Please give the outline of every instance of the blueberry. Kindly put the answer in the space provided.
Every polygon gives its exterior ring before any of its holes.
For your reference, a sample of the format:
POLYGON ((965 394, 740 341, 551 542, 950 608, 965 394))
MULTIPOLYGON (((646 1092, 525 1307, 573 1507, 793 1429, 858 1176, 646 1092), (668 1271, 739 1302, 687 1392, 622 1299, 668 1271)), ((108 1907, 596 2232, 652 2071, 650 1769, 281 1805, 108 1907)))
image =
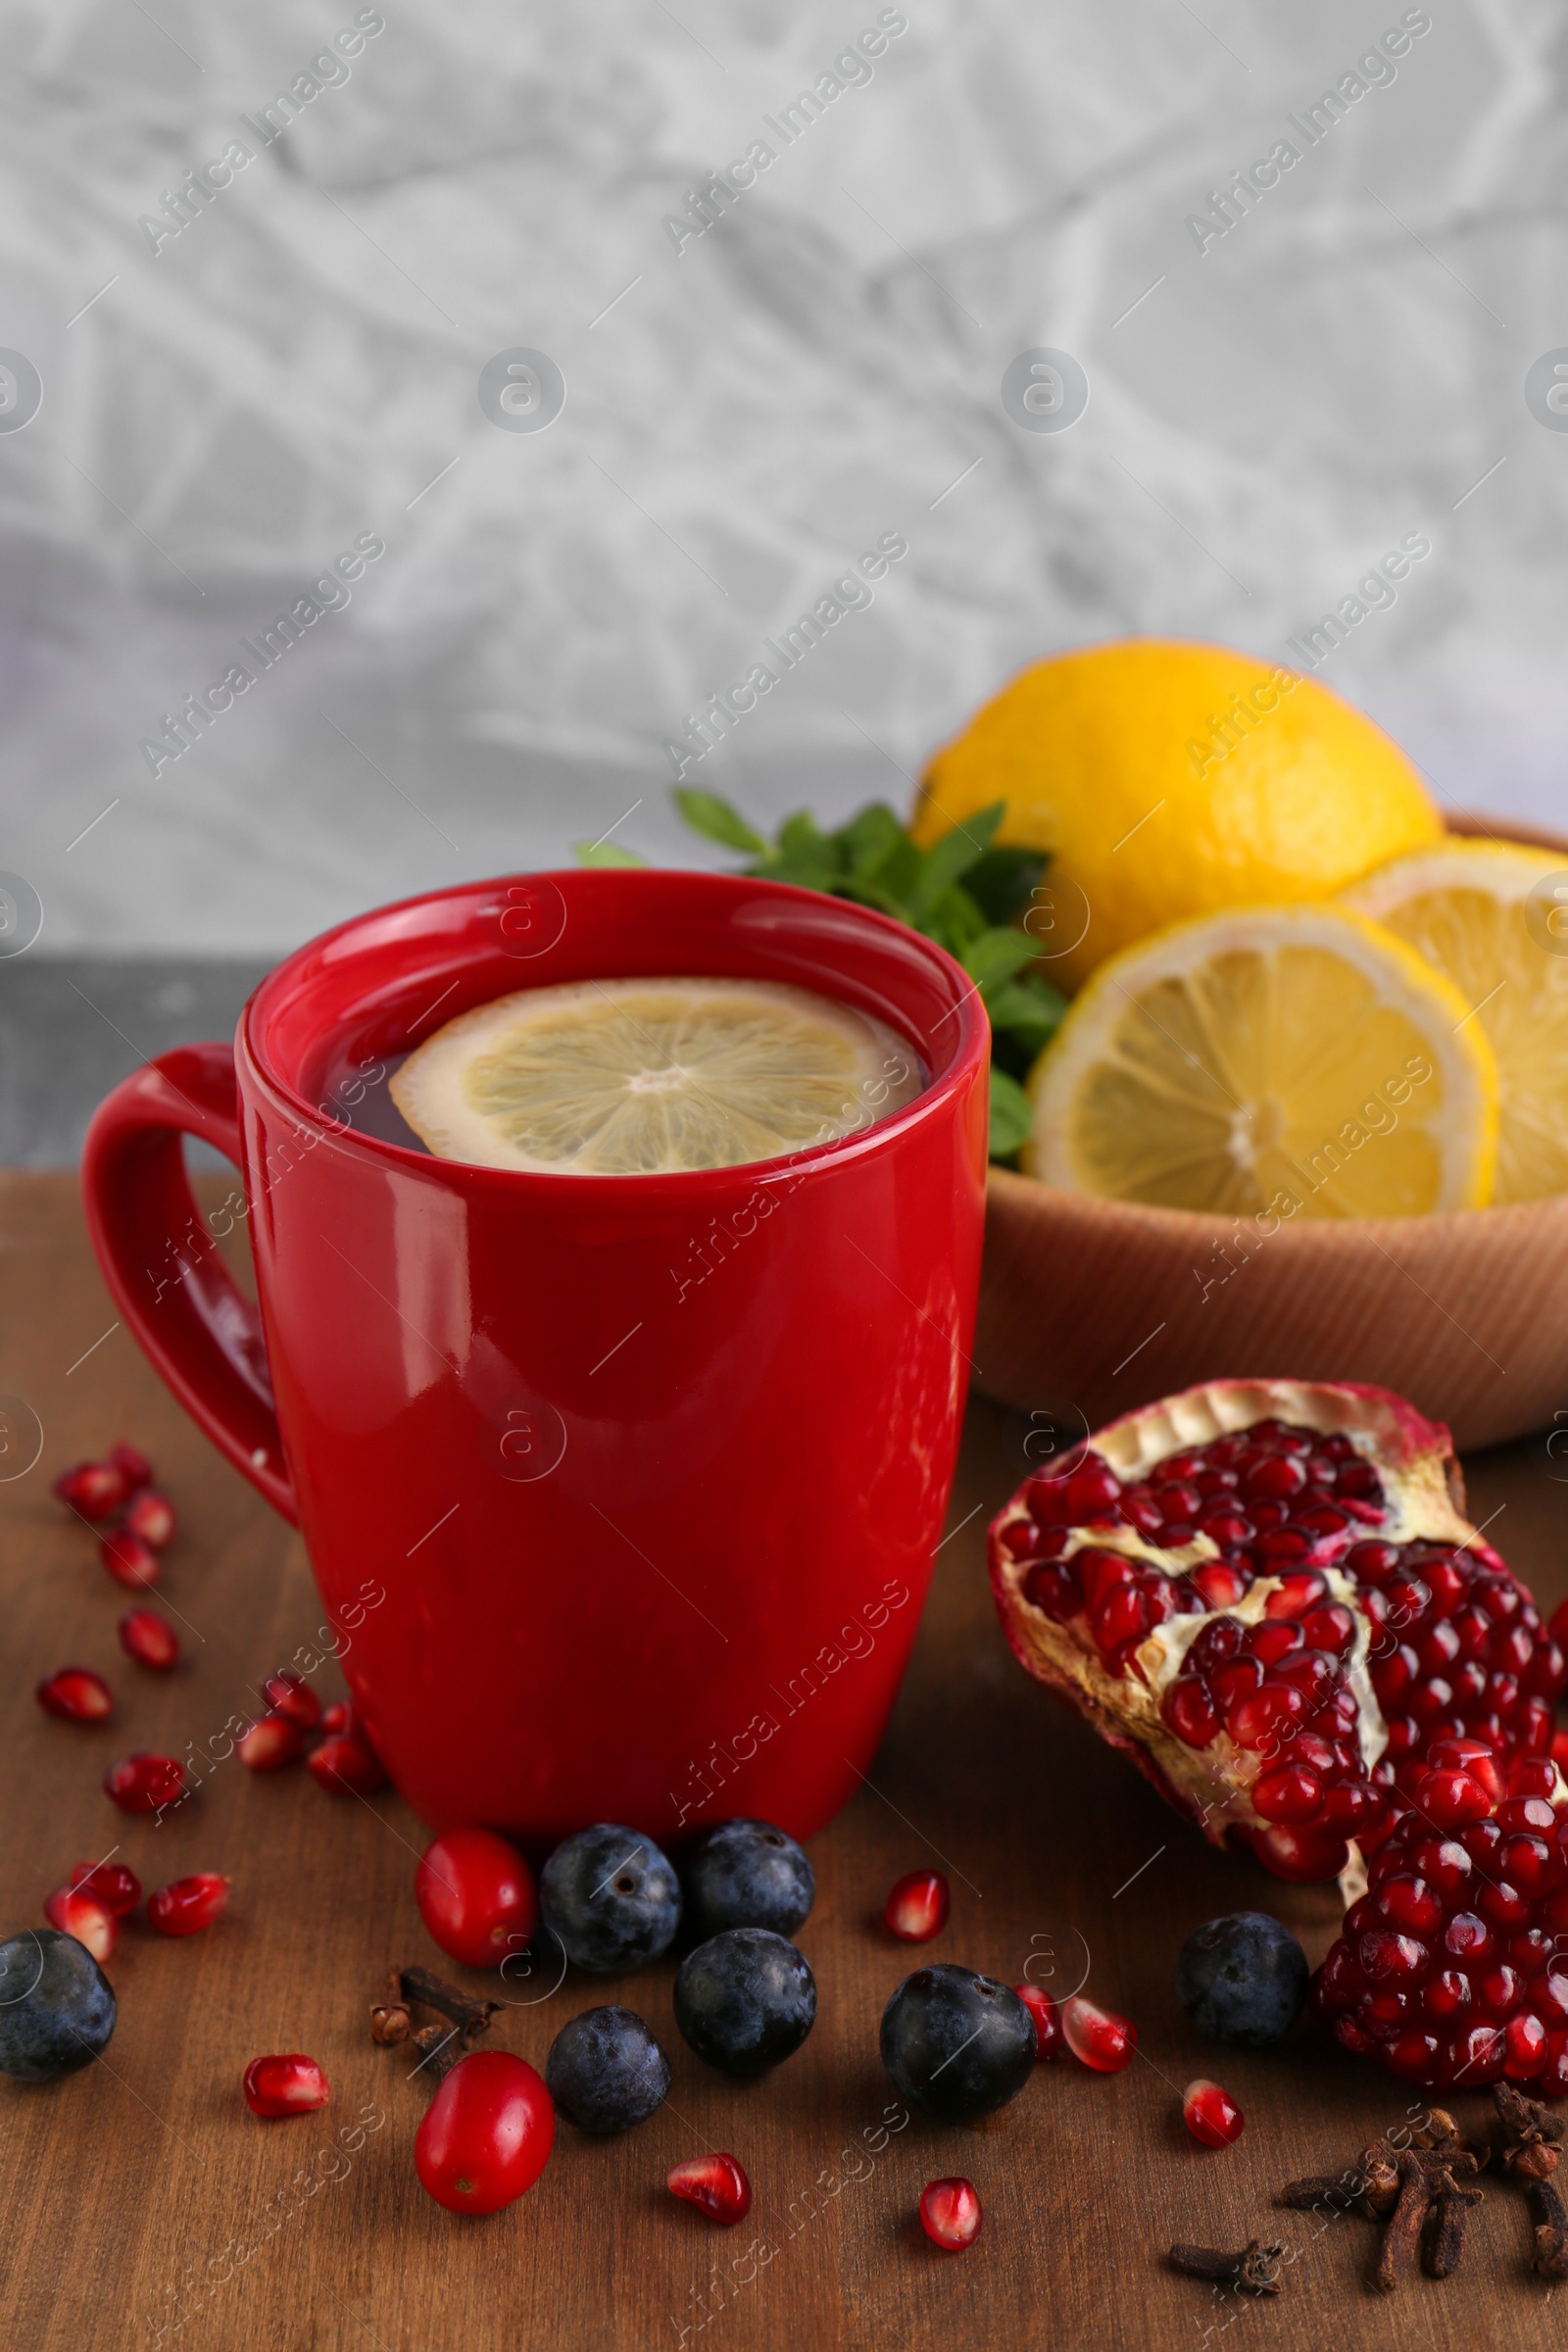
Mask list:
POLYGON ((606 2134, 624 2130, 651 2117, 664 2101, 671 2078, 668 2059, 641 2017, 623 2006, 608 2005, 587 2009, 565 2025, 552 2043, 546 2066, 546 2082, 557 2109, 585 2133, 606 2134))
POLYGON ((738 1819, 719 1824, 705 1835, 686 1856, 682 1877, 688 1926, 700 1939, 729 1929, 747 1927, 764 1928, 789 1937, 806 1922, 814 1900, 815 1885, 812 1867, 801 1847, 782 1831, 764 1821, 738 1819))
POLYGON ((727 2074, 757 2076, 792 2055, 809 2034, 816 2015, 816 1984, 807 1960, 792 1942, 766 1929, 744 1928, 724 1931, 697 1947, 682 1963, 674 1987, 674 2015, 683 2037, 700 2058, 727 2074))
POLYGON ((1036 2056, 1036 2031, 1026 2006, 1006 1984, 955 1964, 932 1964, 909 1975, 891 1996, 881 2023, 880 2043, 883 2066, 904 2099, 940 2122, 973 2122, 999 2109, 1018 2094, 1032 2077, 1036 2056))
POLYGON ((117 2005, 113 1988, 90 1953, 74 1938, 52 1927, 26 1931, 0 1942, 0 2071, 25 2082, 47 2082, 84 2067, 108 2045, 116 2027, 117 2005))
POLYGON ((673 1867, 653 1840, 622 1825, 598 1824, 567 1838, 548 1858, 540 1878, 540 1908, 544 1925, 558 1937, 570 1961, 589 1973, 609 1975, 641 1966, 665 1950, 674 1938, 681 1915, 680 1888, 673 1867))
POLYGON ((1305 2002, 1310 1973, 1305 1955, 1296 1937, 1272 1915, 1250 1911, 1211 1919, 1189 1936, 1177 1955, 1174 1985, 1181 2006, 1203 2034, 1217 2040, 1259 2049, 1278 2042, 1296 2022, 1305 2002))

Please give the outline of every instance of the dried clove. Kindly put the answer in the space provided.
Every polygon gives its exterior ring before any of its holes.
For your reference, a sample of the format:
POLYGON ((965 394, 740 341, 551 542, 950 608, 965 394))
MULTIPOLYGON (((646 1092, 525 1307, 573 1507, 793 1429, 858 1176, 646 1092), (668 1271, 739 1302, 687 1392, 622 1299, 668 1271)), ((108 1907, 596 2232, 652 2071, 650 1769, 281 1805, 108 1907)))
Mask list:
POLYGON ((402 1992, 407 2000, 435 2009, 463 2029, 466 2035, 477 2035, 487 2031, 502 2004, 488 2000, 475 2000, 423 1967, 413 1966, 402 1970, 400 1978, 402 1992))
POLYGON ((1398 2194, 1395 2210, 1387 2225, 1374 2278, 1379 2291, 1394 2292, 1414 2263, 1430 2200, 1427 2174, 1414 2149, 1406 2149, 1397 2157, 1398 2194))
POLYGON ((412 2030, 412 2022, 402 1989, 400 1972, 393 1967, 388 1973, 386 1985, 381 1998, 370 2010, 370 2031, 372 2039, 380 2045, 391 2045, 407 2040, 412 2030))
POLYGON ((1427 2174, 1430 2201, 1423 2246, 1423 2266, 1428 2276, 1440 2279, 1451 2276, 1458 2268, 1463 2255, 1469 2209, 1483 2200, 1483 2191, 1458 2186, 1449 2168, 1427 2174))
POLYGON ((1542 2278, 1556 2279, 1568 2278, 1568 2211, 1554 2182, 1545 2179, 1527 2178, 1527 2197, 1536 2226, 1534 2268, 1542 2278))
POLYGON ((1279 2243, 1264 2246, 1255 2238, 1235 2254, 1189 2244, 1174 2244, 1168 2256, 1172 2267, 1184 2275, 1256 2294, 1276 2294, 1281 2290, 1277 2271, 1285 2247, 1279 2243))
POLYGON ((1498 2153, 1502 2171, 1528 2180, 1545 2180, 1557 2168, 1567 2125, 1542 2102, 1530 2098, 1507 2082, 1499 2082, 1493 2086, 1494 2103, 1508 2135, 1498 2153))

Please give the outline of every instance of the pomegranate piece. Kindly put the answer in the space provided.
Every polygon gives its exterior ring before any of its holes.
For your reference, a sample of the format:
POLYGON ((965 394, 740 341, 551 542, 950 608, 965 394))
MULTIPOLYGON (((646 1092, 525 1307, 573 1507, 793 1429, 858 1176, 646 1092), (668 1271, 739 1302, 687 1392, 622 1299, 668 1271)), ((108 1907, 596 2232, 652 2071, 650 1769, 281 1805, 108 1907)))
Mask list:
POLYGON ((276 1771, 297 1760, 303 1751, 304 1734, 299 1724, 278 1713, 268 1713, 254 1721, 235 1740, 234 1751, 244 1765, 253 1770, 263 1772, 276 1771))
POLYGON ((1568 2094, 1568 1963, 1563 1933, 1568 1927, 1568 1788, 1559 1780, 1555 1796, 1531 1792, 1536 1767, 1515 1765, 1507 1780, 1527 1782, 1526 1789, 1504 1792, 1496 1755, 1481 1741, 1448 1737, 1435 1741, 1430 1762, 1411 1791, 1411 1805, 1368 1863, 1369 1891, 1347 1911, 1341 1936, 1312 1982, 1311 2005, 1345 2046, 1423 2088, 1480 2087, 1505 2077, 1545 2097, 1568 2094))
POLYGON ((81 1943, 101 1966, 107 1965, 114 1952, 118 1936, 118 1923, 113 1913, 89 1893, 77 1888, 67 1887, 54 1890, 45 1901, 44 1912, 48 1923, 81 1943))
POLYGON ((415 2144, 416 2165, 421 2184, 436 2201, 454 2212, 483 2215, 505 2207, 531 2186, 548 2161, 555 2136, 555 2110, 544 2081, 528 2063, 501 2050, 483 2050, 463 2058, 443 2080, 418 2128, 415 2144))
POLYGON ((111 1765, 104 1776, 104 1789, 122 1810, 132 1813, 154 1813, 179 1803, 189 1790, 179 1760, 153 1752, 140 1751, 111 1765))
POLYGON ((480 1827, 448 1831, 434 1840, 420 1860, 416 1879, 416 1898, 427 1931, 445 1953, 472 1968, 494 1968, 525 1948, 538 1924, 538 1900, 533 1876, 523 1856, 508 1840, 480 1827))
POLYGON ((669 2169, 665 2182, 671 2194, 695 2205, 710 2219, 724 2226, 733 2226, 745 2218, 752 2206, 752 2190, 749 2179, 736 2158, 726 2153, 715 2153, 680 2161, 669 2169))
POLYGON ((947 1924, 950 1911, 950 1887, 944 1875, 931 1871, 918 1871, 901 1878, 890 1890, 884 1910, 885 1925, 899 1939, 917 1943, 934 1938, 947 1924))
POLYGON ((127 1612, 119 1621, 118 1632, 121 1644, 127 1654, 139 1664, 155 1671, 168 1671, 179 1661, 180 1649, 177 1634, 163 1616, 151 1608, 138 1608, 127 1612))
POLYGON ((118 1582, 133 1590, 145 1589, 157 1582, 161 1573, 161 1565, 155 1552, 141 1537, 121 1527, 100 1538, 100 1558, 107 1572, 118 1582))
POLYGON ((1548 1631, 1525 1588, 1461 1514, 1462 1490, 1447 1432, 1382 1389, 1280 1380, 1213 1382, 1126 1416, 1100 1433, 1067 1478, 1028 1480, 992 1527, 992 1585, 1010 1643, 1026 1669, 1088 1716, 1215 1843, 1249 1848, 1279 1878, 1330 1879, 1347 1866, 1352 1842, 1369 1853, 1404 1812, 1440 1740, 1477 1740, 1504 1772, 1552 1760, 1553 1705, 1568 1679, 1568 1607, 1548 1631))
POLYGON ((134 1495, 125 1513, 123 1527, 155 1551, 165 1548, 172 1538, 175 1526, 174 1513, 167 1497, 151 1488, 146 1488, 134 1495))
POLYGON ((1055 2001, 1035 1984, 1025 1983, 1012 1987, 1031 2015, 1036 2034, 1036 2058, 1038 2062, 1058 2057, 1063 2046, 1063 2035, 1059 2009, 1055 2001))
POLYGON ((1129 2064, 1137 2049, 1137 2031, 1131 2022, 1115 2013, 1102 2009, 1083 1995, 1071 1995, 1060 2007, 1061 2030, 1067 2046, 1082 2063, 1097 2072, 1115 2073, 1129 2064))
POLYGON ((319 1785, 333 1793, 367 1795, 384 1785, 387 1777, 383 1766, 364 1732, 327 1738, 307 1758, 308 1768, 319 1785))
POLYGON ((150 1484, 154 1475, 151 1463, 141 1450, 125 1442, 117 1442, 111 1448, 108 1461, 122 1477, 126 1494, 133 1494, 150 1484))
POLYGON ((124 1472, 113 1462, 89 1462, 75 1465, 61 1474, 54 1482, 53 1492, 68 1507, 83 1519, 96 1522, 109 1518, 122 1506, 129 1491, 124 1472))
POLYGON ((1203 2146, 1214 2148, 1231 2145, 1242 2136, 1245 2121, 1241 2109, 1220 2084, 1205 2079, 1197 2079, 1188 2084, 1183 2094, 1183 2116, 1189 2132, 1203 2146))
POLYGON ((972 2244, 982 2229, 983 2209, 973 2183, 959 2176, 930 2180, 922 2191, 919 2206, 921 2224, 929 2239, 946 2250, 960 2251, 972 2244))
POLYGON ((314 1690, 296 1673, 284 1669, 267 1677, 263 1685, 263 1692, 271 1711, 297 1724, 305 1731, 314 1728, 321 1717, 320 1703, 314 1690))
POLYGON ((85 1893, 118 1919, 131 1912, 141 1899, 141 1886, 133 1872, 125 1865, 106 1860, 95 1863, 81 1862, 74 1867, 70 1883, 72 1889, 85 1893))
POLYGON ((200 1932, 213 1924, 227 1906, 230 1879, 216 1873, 196 1873, 155 1890, 147 1899, 148 1922, 160 1933, 169 1936, 184 1936, 200 1932))
POLYGON ((256 2057, 248 2066, 243 2077, 243 2095, 252 2113, 269 2121, 317 2110, 330 2101, 330 2086, 318 2062, 306 2054, 296 2053, 256 2057))
POLYGON ((59 1718, 75 1722, 90 1723, 103 1721, 113 1712, 114 1700, 110 1687, 95 1671, 81 1667, 63 1667, 37 1685, 35 1694, 38 1703, 46 1712, 59 1718))

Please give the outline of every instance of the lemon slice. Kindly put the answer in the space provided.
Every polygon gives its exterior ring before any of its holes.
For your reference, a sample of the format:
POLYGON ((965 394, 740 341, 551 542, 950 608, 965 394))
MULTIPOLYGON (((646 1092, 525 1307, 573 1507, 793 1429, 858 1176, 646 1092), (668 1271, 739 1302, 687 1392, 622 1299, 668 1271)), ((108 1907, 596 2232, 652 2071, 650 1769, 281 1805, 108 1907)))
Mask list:
POLYGON ((916 1058, 889 1027, 848 1006, 800 988, 749 981, 674 978, 589 982, 528 990, 474 1008, 447 1024, 412 1054, 390 1082, 393 1099, 407 1121, 436 1155, 512 1168, 601 1175, 681 1171, 759 1161, 854 1132, 908 1102, 922 1085, 916 1058))
POLYGON ((1454 840, 1447 845, 1396 859, 1357 883, 1342 902, 1395 931, 1453 982, 1471 1012, 1471 1025, 1485 1030, 1497 1061, 1501 1101, 1494 1203, 1513 1202, 1568 1191, 1568 860, 1560 854, 1512 844, 1454 840))
POLYGON ((1357 915, 1310 906, 1239 910, 1172 927, 1107 960, 1077 999, 1029 1077, 1035 1128, 1024 1150, 1028 1171, 1057 1185, 1104 1196, 1230 1215, 1384 1216, 1482 1205, 1491 1192, 1497 1121, 1495 1069, 1490 1048, 1457 990, 1397 938, 1357 915))

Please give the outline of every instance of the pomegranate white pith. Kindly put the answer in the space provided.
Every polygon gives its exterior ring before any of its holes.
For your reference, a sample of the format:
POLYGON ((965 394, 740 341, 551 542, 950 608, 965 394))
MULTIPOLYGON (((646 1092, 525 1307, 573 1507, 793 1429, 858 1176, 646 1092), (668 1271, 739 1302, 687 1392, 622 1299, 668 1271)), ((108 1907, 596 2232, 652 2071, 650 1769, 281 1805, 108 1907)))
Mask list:
POLYGON ((1388 1391, 1353 1385, 1253 1380, 1209 1382, 1113 1421, 1055 1473, 1029 1479, 991 1526, 992 1584, 1011 1646, 1027 1669, 1096 1724, 1215 1844, 1244 1844, 1285 1879, 1328 1879, 1390 1833, 1435 1740, 1472 1736, 1492 1747, 1502 1770, 1550 1750, 1554 1702, 1568 1673, 1526 1590, 1463 1515, 1463 1489, 1447 1431, 1388 1391))

